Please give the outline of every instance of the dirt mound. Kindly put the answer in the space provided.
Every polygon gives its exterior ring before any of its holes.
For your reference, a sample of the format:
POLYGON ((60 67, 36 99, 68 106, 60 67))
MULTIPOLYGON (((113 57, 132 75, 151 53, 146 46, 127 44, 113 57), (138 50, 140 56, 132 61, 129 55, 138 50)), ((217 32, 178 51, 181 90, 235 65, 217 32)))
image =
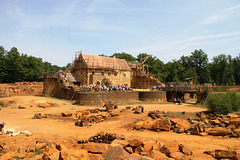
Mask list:
POLYGON ((41 82, 17 82, 13 84, 0 84, 0 97, 18 96, 21 95, 42 95, 43 87, 43 83, 41 82))

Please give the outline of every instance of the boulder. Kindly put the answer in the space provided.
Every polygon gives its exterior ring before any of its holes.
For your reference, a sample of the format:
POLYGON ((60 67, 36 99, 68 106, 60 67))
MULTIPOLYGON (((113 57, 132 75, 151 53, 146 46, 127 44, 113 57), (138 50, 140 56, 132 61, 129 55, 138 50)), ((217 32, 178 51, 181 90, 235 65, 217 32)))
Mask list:
POLYGON ((221 122, 217 119, 213 120, 210 120, 210 124, 213 125, 219 125, 221 122))
POLYGON ((191 128, 190 124, 187 120, 176 118, 171 118, 170 120, 174 125, 176 134, 177 133, 181 133, 191 128))
POLYGON ((169 159, 165 154, 160 152, 160 151, 153 150, 151 151, 150 152, 149 156, 155 160, 168 160, 169 159))
POLYGON ((18 106, 18 109, 26 109, 26 106, 20 106, 22 105, 18 106))
POLYGON ((144 121, 140 121, 134 124, 134 129, 141 130, 139 129, 144 129, 144 121))
POLYGON ((141 145, 137 147, 134 149, 134 152, 140 154, 142 152, 144 152, 144 149, 141 145))
POLYGON ((64 145, 62 144, 56 144, 56 149, 60 151, 65 150, 69 149, 64 145))
POLYGON ((45 152, 44 154, 43 152, 42 160, 49 160, 50 158, 49 154, 45 152))
POLYGON ((229 159, 238 160, 240 157, 237 156, 239 156, 237 152, 235 151, 221 150, 215 150, 215 157, 213 158, 220 159, 229 159))
POLYGON ((143 148, 145 152, 148 152, 153 149, 153 147, 154 143, 147 142, 146 144, 145 142, 143 148))
POLYGON ((169 131, 171 127, 171 123, 169 119, 167 118, 162 118, 164 119, 159 119, 155 120, 153 124, 151 129, 155 131, 160 131, 161 130, 165 131, 169 131))
POLYGON ((89 160, 89 158, 88 151, 83 149, 65 149, 61 151, 59 159, 68 160, 68 159, 71 160, 80 160, 78 159, 85 160, 89 160))
POLYGON ((63 112, 61 113, 63 117, 71 117, 72 115, 72 113, 68 112, 63 112))
POLYGON ((133 152, 133 151, 132 147, 125 147, 124 149, 130 154, 134 153, 133 152))
POLYGON ((205 132, 205 124, 203 122, 199 122, 197 125, 197 126, 199 130, 199 132, 205 132))
POLYGON ((37 107, 44 108, 54 107, 57 105, 54 103, 43 101, 35 101, 34 103, 37 107))
POLYGON ((183 154, 192 155, 192 153, 193 153, 191 148, 185 144, 180 144, 179 147, 179 149, 183 154))
POLYGON ((113 141, 112 142, 110 146, 112 146, 110 147, 120 146, 124 148, 125 147, 129 144, 126 140, 116 139, 113 141))
POLYGON ((141 138, 136 138, 128 140, 129 145, 132 147, 137 147, 144 144, 143 143, 143 142, 141 138))
POLYGON ((83 144, 81 147, 81 149, 84 149, 91 153, 94 153, 101 154, 108 150, 110 146, 109 144, 101 144, 93 143, 89 143, 87 144, 83 144))
POLYGON ((118 146, 114 146, 116 147, 112 147, 108 150, 102 154, 102 157, 106 160, 138 160, 138 158, 137 157, 132 155, 125 151, 122 147, 118 146))
POLYGON ((211 156, 211 155, 200 153, 196 154, 190 155, 189 156, 185 156, 184 159, 189 160, 214 160, 216 159, 211 156))
POLYGON ((235 113, 228 113, 227 117, 232 118, 238 118, 240 116, 235 113))
POLYGON ((87 115, 91 114, 91 112, 86 110, 80 110, 78 111, 82 113, 82 115, 87 115))
POLYGON ((200 115, 200 120, 203 121, 206 119, 206 115, 202 112, 200 115))
POLYGON ((137 107, 133 113, 136 114, 141 114, 141 110, 138 108, 137 107))
POLYGON ((42 119, 44 117, 40 114, 42 113, 38 113, 34 115, 33 119, 42 119))
POLYGON ((220 136, 224 136, 228 134, 228 132, 226 128, 218 127, 214 127, 216 128, 212 128, 208 133, 209 135, 220 136))
POLYGON ((90 154, 89 152, 89 156, 90 160, 104 160, 100 154, 90 154))
POLYGON ((179 148, 179 146, 177 142, 173 141, 170 141, 166 143, 161 147, 160 152, 161 152, 168 156, 170 154, 174 152, 177 152, 179 148))
POLYGON ((48 151, 49 157, 51 159, 59 159, 60 153, 60 151, 56 149, 52 149, 48 151))
POLYGON ((166 155, 168 156, 170 154, 178 151, 179 147, 179 144, 177 142, 173 141, 170 141, 166 143, 161 147, 160 151, 166 155))
POLYGON ((175 160, 179 160, 183 158, 184 154, 180 152, 173 152, 172 154, 171 152, 169 156, 175 159, 175 160))
POLYGON ((35 150, 41 150, 46 148, 47 146, 47 144, 45 143, 37 143, 35 148, 37 149, 35 150))
POLYGON ((237 128, 236 127, 235 125, 230 125, 226 128, 229 129, 233 130, 237 128))
POLYGON ((153 150, 155 150, 160 151, 161 147, 161 143, 159 142, 157 142, 153 144, 153 150))
POLYGON ((200 131, 199 132, 199 128, 196 124, 192 129, 191 134, 195 135, 199 135, 200 131))
POLYGON ((238 135, 239 138, 240 136, 240 129, 233 129, 233 132, 238 135))
POLYGON ((154 160, 154 159, 146 156, 140 155, 136 153, 133 153, 132 156, 134 156, 139 160, 154 160))
POLYGON ((229 121, 229 125, 233 125, 237 128, 239 128, 240 126, 240 118, 235 118, 237 119, 232 119, 229 121))

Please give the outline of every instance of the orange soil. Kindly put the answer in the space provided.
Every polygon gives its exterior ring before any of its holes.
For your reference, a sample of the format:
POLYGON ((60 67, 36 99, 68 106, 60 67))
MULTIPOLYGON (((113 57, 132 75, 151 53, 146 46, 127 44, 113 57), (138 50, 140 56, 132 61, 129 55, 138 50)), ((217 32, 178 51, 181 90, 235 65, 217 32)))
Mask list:
MULTIPOLYGON (((31 132, 33 137, 49 137, 56 138, 56 140, 72 138, 77 139, 88 138, 101 131, 105 132, 123 134, 127 138, 141 137, 145 141, 155 141, 157 140, 163 143, 170 140, 189 145, 193 148, 194 153, 202 153, 205 151, 219 149, 234 150, 240 153, 240 138, 227 138, 208 136, 203 137, 194 135, 178 134, 174 132, 155 132, 146 130, 142 131, 132 130, 128 128, 124 127, 130 123, 132 123, 139 119, 147 118, 148 111, 152 110, 156 110, 172 112, 196 112, 205 111, 206 109, 197 107, 189 104, 178 105, 170 104, 142 104, 145 110, 144 114, 137 115, 130 112, 124 112, 117 117, 107 121, 94 124, 89 127, 76 127, 73 122, 60 120, 46 119, 32 119, 35 113, 50 114, 59 114, 62 112, 74 112, 81 109, 94 108, 94 106, 81 106, 73 105, 68 101, 52 98, 36 96, 15 96, 17 97, 0 98, 0 101, 8 102, 9 101, 14 101, 14 103, 7 107, 2 107, 0 113, 0 122, 5 122, 6 124, 5 128, 9 129, 12 128, 20 131, 27 130, 31 132), (56 103, 58 107, 44 108, 40 108, 35 106, 31 107, 29 105, 34 105, 37 101, 44 101, 56 103), (18 105, 26 106, 26 109, 18 109, 18 105)), ((125 108, 127 106, 131 106, 135 107, 141 104, 135 104, 133 105, 120 105, 119 109, 125 108)), ((19 136, 20 139, 23 136, 19 136)), ((19 137, 17 136, 13 138, 19 137)))

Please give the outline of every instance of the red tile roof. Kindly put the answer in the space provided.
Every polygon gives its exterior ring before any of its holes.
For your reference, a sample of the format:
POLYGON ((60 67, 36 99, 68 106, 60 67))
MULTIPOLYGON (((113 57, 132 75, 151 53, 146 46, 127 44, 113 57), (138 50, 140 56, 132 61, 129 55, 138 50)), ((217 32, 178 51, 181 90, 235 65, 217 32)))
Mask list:
POLYGON ((130 69, 127 63, 124 59, 112 58, 100 56, 90 55, 82 54, 82 55, 85 60, 87 64, 87 68, 98 68, 114 70, 130 70, 130 69))

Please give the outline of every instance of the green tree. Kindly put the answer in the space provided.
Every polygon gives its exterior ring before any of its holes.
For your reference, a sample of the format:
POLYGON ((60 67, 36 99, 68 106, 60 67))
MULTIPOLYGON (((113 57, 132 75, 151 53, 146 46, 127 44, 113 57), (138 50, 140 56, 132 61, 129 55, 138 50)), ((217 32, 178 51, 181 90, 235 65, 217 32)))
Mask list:
POLYGON ((240 66, 240 55, 239 53, 238 57, 234 58, 232 62, 233 75, 236 83, 237 84, 239 85, 240 83, 240 74, 239 70, 240 66))
POLYGON ((17 49, 18 48, 14 47, 8 52, 7 51, 6 58, 6 70, 8 77, 6 80, 6 82, 14 82, 21 81, 22 74, 21 71, 22 68, 20 58, 20 54, 17 49))
POLYGON ((210 72, 208 66, 208 61, 207 54, 200 49, 201 50, 196 50, 193 52, 191 52, 191 54, 189 58, 190 58, 190 62, 188 63, 193 64, 194 64, 194 69, 195 67, 198 77, 198 82, 201 84, 210 82, 210 72))
POLYGON ((183 74, 185 71, 184 67, 182 66, 183 65, 178 62, 180 61, 171 61, 173 62, 168 62, 166 65, 166 70, 167 68, 168 72, 166 79, 167 82, 176 82, 183 81, 184 79, 184 74, 183 74))
POLYGON ((235 80, 234 79, 234 66, 233 68, 234 63, 231 56, 230 55, 226 56, 225 54, 220 54, 220 55, 213 57, 213 61, 210 65, 209 63, 210 68, 211 78, 214 82, 220 85, 233 84, 235 80))
POLYGON ((5 79, 7 75, 6 68, 6 60, 5 62, 6 51, 3 46, 0 46, 0 83, 5 81, 7 79, 5 79))
POLYGON ((114 57, 115 56, 117 58, 121 59, 125 59, 127 61, 136 61, 136 58, 129 54, 124 52, 120 53, 115 53, 111 56, 109 57, 114 57))

